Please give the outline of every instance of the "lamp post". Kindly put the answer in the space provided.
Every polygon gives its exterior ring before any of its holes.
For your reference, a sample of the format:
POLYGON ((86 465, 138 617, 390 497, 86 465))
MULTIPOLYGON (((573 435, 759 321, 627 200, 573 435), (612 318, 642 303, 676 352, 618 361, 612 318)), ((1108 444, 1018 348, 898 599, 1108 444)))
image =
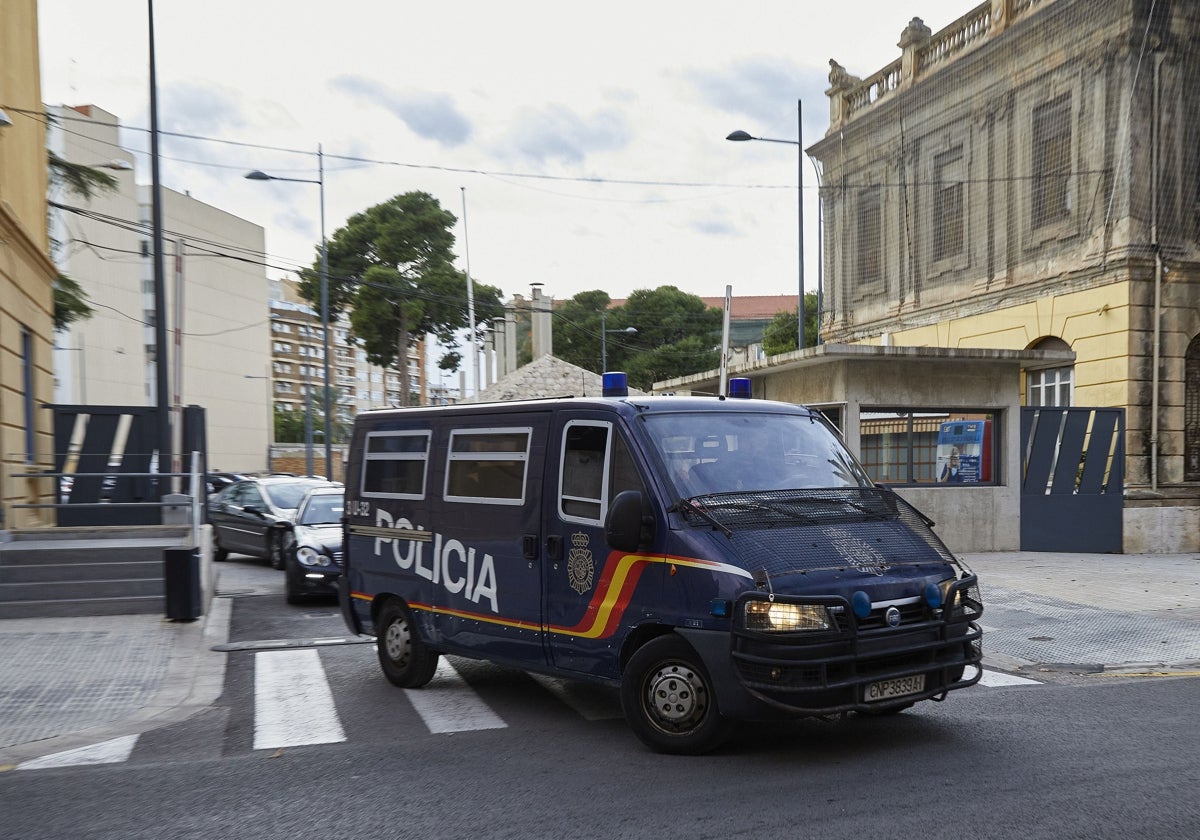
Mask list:
MULTIPOLYGON (((257 170, 248 173, 245 177, 251 180, 267 181, 274 180, 317 184, 319 188, 320 212, 321 259, 320 280, 320 311, 323 339, 323 383, 322 408, 325 415, 325 426, 327 432, 324 436, 325 464, 326 477, 333 479, 332 436, 331 431, 333 420, 331 416, 330 395, 330 332, 328 312, 328 280, 327 247, 325 232, 325 203, 323 153, 322 147, 318 145, 319 176, 317 180, 276 176, 257 170)), ((308 442, 309 450, 309 474, 312 474, 311 453, 311 438, 308 442)), ((311 394, 307 401, 311 405, 311 394)), ((308 424, 311 430, 311 419, 308 424)))
POLYGON ((602 317, 602 374, 607 372, 607 357, 606 340, 607 334, 611 333, 615 334, 619 333, 632 335, 638 332, 636 328, 631 326, 621 329, 608 330, 606 327, 606 311, 602 311, 601 315, 602 317))
POLYGON ((805 346, 804 254, 803 195, 803 160, 804 156, 802 134, 802 104, 799 99, 797 103, 798 127, 797 140, 788 140, 753 136, 742 130, 734 131, 727 136, 727 140, 741 142, 753 140, 794 145, 798 147, 798 246, 799 264, 798 273, 799 283, 798 306, 798 349, 804 350, 805 346))

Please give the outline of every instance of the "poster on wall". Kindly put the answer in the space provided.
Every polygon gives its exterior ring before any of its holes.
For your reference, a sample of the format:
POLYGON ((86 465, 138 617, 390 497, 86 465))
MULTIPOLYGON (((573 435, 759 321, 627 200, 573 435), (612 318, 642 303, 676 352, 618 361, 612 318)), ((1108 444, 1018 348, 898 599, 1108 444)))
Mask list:
POLYGON ((938 483, 961 483, 965 484, 991 481, 990 434, 990 422, 986 420, 963 420, 940 423, 938 436, 936 474, 938 483))

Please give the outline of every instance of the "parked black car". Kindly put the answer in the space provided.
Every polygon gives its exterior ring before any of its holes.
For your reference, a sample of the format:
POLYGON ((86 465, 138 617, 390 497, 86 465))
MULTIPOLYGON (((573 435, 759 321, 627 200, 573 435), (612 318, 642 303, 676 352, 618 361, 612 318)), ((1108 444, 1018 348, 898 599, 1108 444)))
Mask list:
POLYGON ((314 487, 341 487, 339 485, 317 477, 279 477, 249 478, 230 484, 209 500, 208 509, 213 531, 214 561, 224 561, 231 552, 269 559, 273 568, 283 569, 283 547, 298 508, 305 494, 314 487))
POLYGON ((343 529, 344 493, 342 487, 318 487, 310 490, 302 501, 292 526, 291 539, 286 541, 285 556, 286 586, 286 599, 289 604, 298 604, 316 595, 336 595, 338 582, 343 570, 343 529))

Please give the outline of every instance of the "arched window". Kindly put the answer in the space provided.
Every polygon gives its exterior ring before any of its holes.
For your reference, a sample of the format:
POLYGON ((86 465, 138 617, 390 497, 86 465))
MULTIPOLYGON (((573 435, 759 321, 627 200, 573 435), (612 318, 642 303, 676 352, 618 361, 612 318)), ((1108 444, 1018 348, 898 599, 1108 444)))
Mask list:
MULTIPOLYGON (((1026 406, 1055 406, 1066 407, 1072 405, 1074 385, 1073 366, 1026 369, 1026 406)), ((1047 337, 1032 343, 1028 349, 1049 350, 1070 350, 1070 346, 1058 337, 1047 337)))
POLYGON ((1200 481, 1200 336, 1196 336, 1190 342, 1185 356, 1184 431, 1184 481, 1200 481))

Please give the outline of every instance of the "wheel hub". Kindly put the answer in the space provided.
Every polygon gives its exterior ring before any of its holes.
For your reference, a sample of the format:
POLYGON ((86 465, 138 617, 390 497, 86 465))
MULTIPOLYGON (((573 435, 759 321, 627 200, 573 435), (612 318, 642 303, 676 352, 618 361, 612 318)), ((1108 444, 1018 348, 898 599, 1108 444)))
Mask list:
POLYGON ((649 707, 660 722, 672 729, 686 728, 703 716, 707 705, 707 699, 703 681, 694 669, 683 663, 665 663, 651 675, 647 682, 646 698, 649 707))
POLYGON ((387 628, 385 635, 385 648, 388 656, 398 664, 402 664, 408 655, 411 645, 410 635, 406 624, 402 622, 393 622, 387 628))

